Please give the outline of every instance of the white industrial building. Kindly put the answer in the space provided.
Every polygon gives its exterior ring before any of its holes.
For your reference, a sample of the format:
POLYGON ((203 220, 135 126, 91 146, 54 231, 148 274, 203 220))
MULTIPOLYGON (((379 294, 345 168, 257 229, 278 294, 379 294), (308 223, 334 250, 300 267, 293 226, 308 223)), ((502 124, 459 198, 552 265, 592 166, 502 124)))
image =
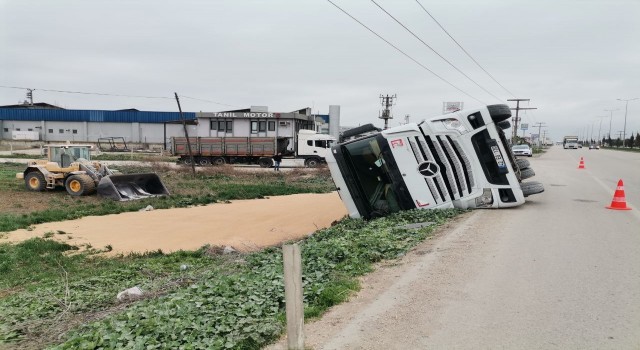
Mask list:
POLYGON ((15 141, 49 143, 54 142, 78 142, 97 143, 99 138, 122 137, 127 143, 143 147, 168 147, 171 137, 184 137, 183 119, 190 137, 207 137, 211 136, 226 137, 293 137, 297 131, 303 129, 314 130, 320 133, 330 133, 337 138, 339 130, 340 106, 330 106, 328 115, 312 115, 310 107, 291 112, 270 112, 266 106, 255 106, 246 109, 218 112, 186 112, 181 115, 176 112, 160 112, 140 111, 133 109, 112 111, 98 110, 69 110, 43 103, 19 105, 0 106, 0 140, 6 142, 15 141))

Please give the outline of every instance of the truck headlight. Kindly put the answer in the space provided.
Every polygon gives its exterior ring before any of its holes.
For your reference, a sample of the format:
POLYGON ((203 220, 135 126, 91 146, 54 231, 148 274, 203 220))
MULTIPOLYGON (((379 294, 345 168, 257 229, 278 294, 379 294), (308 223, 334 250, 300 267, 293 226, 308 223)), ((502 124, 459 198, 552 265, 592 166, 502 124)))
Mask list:
POLYGON ((491 189, 487 188, 483 189, 483 194, 479 197, 475 199, 476 205, 476 207, 480 208, 481 207, 488 207, 492 205, 493 203, 493 197, 491 189))
POLYGON ((449 119, 445 119, 441 120, 445 127, 446 128, 450 130, 455 130, 459 131, 463 133, 467 131, 466 127, 457 119, 453 118, 447 118, 449 119))

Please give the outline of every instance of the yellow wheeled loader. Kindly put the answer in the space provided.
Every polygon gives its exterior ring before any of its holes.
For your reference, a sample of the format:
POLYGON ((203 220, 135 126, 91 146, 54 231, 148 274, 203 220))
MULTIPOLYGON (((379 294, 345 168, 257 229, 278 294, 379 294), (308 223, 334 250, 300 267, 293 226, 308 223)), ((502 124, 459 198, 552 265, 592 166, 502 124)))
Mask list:
POLYGON ((133 200, 150 197, 170 195, 168 191, 156 173, 125 174, 116 174, 104 164, 90 160, 91 145, 67 145, 47 145, 47 153, 48 159, 31 161, 24 172, 15 174, 17 178, 25 180, 26 189, 34 191, 42 191, 60 186, 64 187, 70 195, 75 196, 91 195, 96 192, 100 196, 119 201, 133 200))

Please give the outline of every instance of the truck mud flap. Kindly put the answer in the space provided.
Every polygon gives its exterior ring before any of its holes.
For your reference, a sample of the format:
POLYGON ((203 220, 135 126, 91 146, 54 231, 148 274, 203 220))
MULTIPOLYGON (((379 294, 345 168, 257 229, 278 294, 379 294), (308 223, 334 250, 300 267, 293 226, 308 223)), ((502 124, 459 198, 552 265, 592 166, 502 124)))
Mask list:
POLYGON ((169 192, 164 185, 157 174, 153 173, 144 173, 142 174, 122 174, 105 176, 100 181, 97 188, 98 195, 118 201, 123 201, 134 200, 152 197, 169 195, 169 192))

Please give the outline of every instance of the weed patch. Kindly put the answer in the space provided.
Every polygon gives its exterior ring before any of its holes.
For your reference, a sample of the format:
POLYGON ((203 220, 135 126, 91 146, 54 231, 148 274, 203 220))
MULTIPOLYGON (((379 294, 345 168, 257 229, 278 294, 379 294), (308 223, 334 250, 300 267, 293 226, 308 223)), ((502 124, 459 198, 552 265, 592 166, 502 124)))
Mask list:
MULTIPOLYGON (((28 290, 0 298, 0 313, 5 329, 0 329, 0 340, 18 345, 30 344, 35 335, 52 343, 58 341, 48 333, 47 326, 66 317, 76 319, 88 313, 101 315, 96 321, 76 327, 66 334, 56 349, 99 348, 111 349, 156 348, 178 348, 185 347, 215 349, 258 349, 278 338, 284 329, 284 290, 281 249, 271 248, 249 255, 219 255, 219 247, 206 247, 195 252, 183 252, 166 255, 160 252, 112 259, 92 258, 88 256, 68 257, 62 255, 62 259, 80 259, 61 263, 69 275, 66 283, 59 272, 31 286, 28 290), (134 285, 152 293, 148 297, 119 308, 114 296, 117 291, 134 285), (32 327, 35 321, 42 322, 35 333, 32 327), (59 302, 64 300, 65 290, 70 290, 67 302, 59 302)), ((359 286, 357 277, 372 270, 373 263, 403 256, 407 251, 431 234, 433 227, 410 230, 403 228, 405 224, 429 221, 440 224, 458 214, 459 210, 413 210, 367 222, 360 220, 346 219, 327 229, 321 230, 300 243, 302 249, 305 316, 309 318, 318 317, 331 306, 345 301, 359 286)))

